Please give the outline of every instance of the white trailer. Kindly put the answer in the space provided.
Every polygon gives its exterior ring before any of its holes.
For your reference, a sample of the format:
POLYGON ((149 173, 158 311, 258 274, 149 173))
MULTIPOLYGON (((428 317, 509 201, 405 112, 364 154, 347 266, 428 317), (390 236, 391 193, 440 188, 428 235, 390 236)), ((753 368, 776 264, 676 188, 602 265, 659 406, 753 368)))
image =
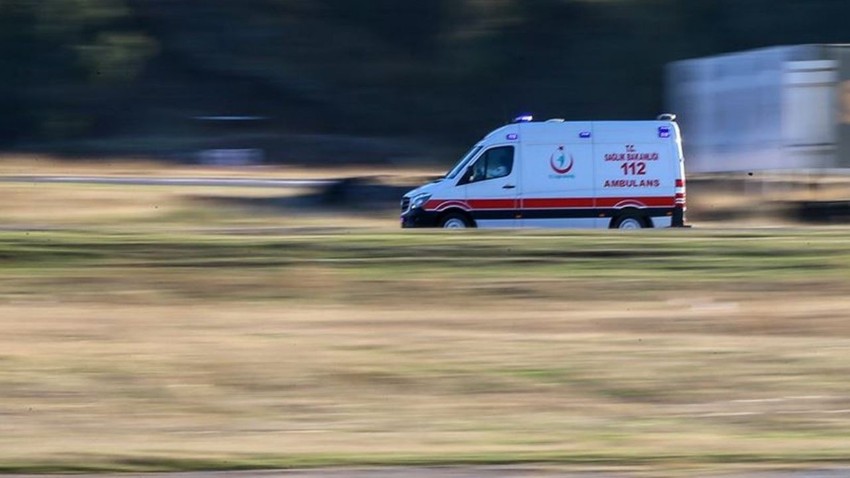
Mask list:
POLYGON ((776 47, 675 62, 668 65, 666 73, 666 109, 677 112, 682 131, 689 172, 722 172, 843 169, 850 168, 850 45, 801 45, 776 47))

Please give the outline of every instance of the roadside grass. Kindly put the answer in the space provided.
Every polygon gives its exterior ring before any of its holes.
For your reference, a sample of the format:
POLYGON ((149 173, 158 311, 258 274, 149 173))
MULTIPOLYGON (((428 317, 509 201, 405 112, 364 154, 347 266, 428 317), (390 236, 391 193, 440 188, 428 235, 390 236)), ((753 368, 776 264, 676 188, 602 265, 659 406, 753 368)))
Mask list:
POLYGON ((203 231, 252 228, 278 230, 329 230, 347 228, 355 224, 360 228, 382 228, 397 226, 397 209, 365 211, 361 214, 350 210, 342 211, 316 205, 297 205, 298 196, 314 193, 310 188, 262 188, 163 186, 139 186, 82 184, 0 183, 0 192, 5 200, 0 203, 0 215, 4 228, 33 231, 63 229, 97 230, 107 232, 142 233, 193 230, 203 231), (252 207, 238 203, 251 201, 264 202, 267 207, 252 207), (211 201, 209 197, 216 197, 221 201, 211 201), (228 198, 234 199, 233 203, 226 202, 228 198))
POLYGON ((2 184, 0 259, 0 472, 172 471, 362 465, 431 465, 537 463, 664 468, 734 464, 782 465, 850 462, 850 361, 850 245, 847 228, 620 231, 399 231, 394 211, 338 211, 312 208, 211 206, 206 197, 278 199, 300 192, 259 189, 2 184))
POLYGON ((845 292, 850 281, 850 250, 843 241, 845 230, 733 232, 661 231, 641 234, 581 233, 490 233, 479 231, 461 235, 426 233, 348 232, 341 234, 291 234, 256 236, 190 233, 131 234, 51 231, 33 232, 8 232, 0 235, 0 252, 7 277, 15 276, 17 285, 26 280, 51 282, 54 296, 82 291, 88 281, 97 291, 126 288, 128 283, 147 284, 150 290, 218 300, 244 300, 248 289, 252 297, 285 297, 288 287, 298 292, 293 296, 307 301, 339 292, 344 299, 360 303, 383 303, 388 295, 404 295, 413 290, 425 301, 433 291, 437 302, 445 292, 460 299, 474 290, 475 296, 497 299, 526 294, 541 299, 648 297, 658 298, 658 292, 702 290, 709 287, 716 291, 782 292, 799 286, 814 294, 845 292), (339 282, 341 287, 317 287, 311 281, 339 282), (221 271, 225 274, 201 274, 202 270, 221 271), (221 289, 232 289, 223 295, 221 289))
POLYGON ((200 233, 178 229, 169 232, 55 231, 0 233, 0 470, 33 472, 134 471, 361 465, 552 463, 658 467, 721 463, 805 463, 846 461, 850 442, 850 386, 847 382, 850 325, 847 321, 850 249, 844 228, 813 231, 656 231, 634 234, 604 232, 400 232, 349 230, 343 233, 261 234, 200 233))

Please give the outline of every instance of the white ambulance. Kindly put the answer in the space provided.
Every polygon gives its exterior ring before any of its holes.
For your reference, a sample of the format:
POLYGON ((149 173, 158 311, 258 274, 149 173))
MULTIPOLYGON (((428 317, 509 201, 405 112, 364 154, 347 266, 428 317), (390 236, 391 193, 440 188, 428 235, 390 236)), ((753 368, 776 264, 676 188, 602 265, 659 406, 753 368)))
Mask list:
POLYGON ((441 179, 408 192, 402 199, 401 227, 486 228, 496 227, 573 228, 610 228, 631 229, 685 226, 685 176, 680 131, 673 115, 661 115, 656 121, 615 121, 569 122, 559 119, 535 122, 529 117, 520 117, 513 123, 495 130, 477 144, 441 179))

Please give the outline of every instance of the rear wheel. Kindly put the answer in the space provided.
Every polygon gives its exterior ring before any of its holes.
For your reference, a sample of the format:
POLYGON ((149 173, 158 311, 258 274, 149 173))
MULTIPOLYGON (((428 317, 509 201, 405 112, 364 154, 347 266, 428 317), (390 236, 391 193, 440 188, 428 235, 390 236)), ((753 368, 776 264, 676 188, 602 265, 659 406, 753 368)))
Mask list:
POLYGON ((645 227, 645 223, 639 216, 635 215, 626 215, 618 217, 614 220, 612 224, 612 228, 622 229, 627 230, 636 229, 640 229, 645 227))
POLYGON ((471 225, 467 218, 463 215, 459 213, 450 213, 443 218, 440 224, 442 228, 449 229, 462 229, 471 227, 471 225))

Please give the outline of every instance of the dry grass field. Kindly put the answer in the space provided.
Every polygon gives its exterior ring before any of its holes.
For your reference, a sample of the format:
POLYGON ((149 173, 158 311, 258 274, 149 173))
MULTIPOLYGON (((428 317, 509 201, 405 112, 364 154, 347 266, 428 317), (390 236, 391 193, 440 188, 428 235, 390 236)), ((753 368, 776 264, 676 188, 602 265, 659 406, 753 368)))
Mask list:
POLYGON ((657 468, 850 462, 850 228, 702 229, 621 233, 614 231, 467 231, 460 233, 397 230, 395 211, 341 211, 293 207, 292 191, 228 188, 145 187, 0 183, 0 328, 0 471, 177 470, 372 464, 547 463, 617 465, 657 468))

